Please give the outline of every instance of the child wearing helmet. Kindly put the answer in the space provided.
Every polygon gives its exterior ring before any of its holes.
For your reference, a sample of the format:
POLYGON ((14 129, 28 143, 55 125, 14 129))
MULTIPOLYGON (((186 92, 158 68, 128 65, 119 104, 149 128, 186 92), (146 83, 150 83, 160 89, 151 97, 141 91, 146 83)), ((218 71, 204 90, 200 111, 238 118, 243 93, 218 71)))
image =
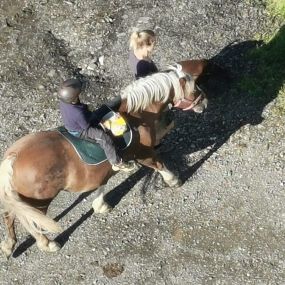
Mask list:
POLYGON ((135 31, 131 34, 130 38, 130 42, 129 65, 131 70, 136 79, 149 75, 158 71, 157 67, 151 59, 151 55, 153 51, 156 37, 155 33, 151 30, 142 30, 140 31, 135 31))
POLYGON ((82 88, 82 84, 79 80, 75 79, 69 79, 64 81, 59 89, 58 96, 60 100, 59 104, 62 120, 66 129, 73 135, 82 138, 87 138, 93 140, 100 145, 103 149, 105 153, 107 158, 112 165, 112 169, 115 171, 122 170, 127 172, 134 170, 134 163, 128 162, 123 162, 117 153, 115 146, 111 137, 105 132, 101 129, 90 125, 91 115, 92 117, 92 112, 88 110, 87 105, 80 102, 79 96, 81 92, 82 88))

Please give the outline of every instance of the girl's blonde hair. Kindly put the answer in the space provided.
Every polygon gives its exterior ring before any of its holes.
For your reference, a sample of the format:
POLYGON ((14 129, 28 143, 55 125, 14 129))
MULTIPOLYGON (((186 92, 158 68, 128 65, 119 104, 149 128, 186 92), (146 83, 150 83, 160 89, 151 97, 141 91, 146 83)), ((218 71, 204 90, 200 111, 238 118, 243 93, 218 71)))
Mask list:
POLYGON ((156 35, 155 35, 154 31, 150 30, 144 30, 140 31, 133 31, 130 37, 130 49, 137 49, 142 47, 146 45, 147 46, 149 46, 153 44, 155 40, 156 35))

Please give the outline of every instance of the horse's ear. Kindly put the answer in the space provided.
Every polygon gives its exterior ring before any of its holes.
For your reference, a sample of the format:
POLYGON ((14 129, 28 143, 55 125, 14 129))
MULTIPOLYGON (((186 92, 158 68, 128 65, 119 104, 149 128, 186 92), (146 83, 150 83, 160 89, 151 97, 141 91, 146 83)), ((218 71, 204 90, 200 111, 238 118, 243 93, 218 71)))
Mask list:
POLYGON ((186 79, 184 78, 180 78, 179 81, 182 88, 184 88, 186 83, 186 79))

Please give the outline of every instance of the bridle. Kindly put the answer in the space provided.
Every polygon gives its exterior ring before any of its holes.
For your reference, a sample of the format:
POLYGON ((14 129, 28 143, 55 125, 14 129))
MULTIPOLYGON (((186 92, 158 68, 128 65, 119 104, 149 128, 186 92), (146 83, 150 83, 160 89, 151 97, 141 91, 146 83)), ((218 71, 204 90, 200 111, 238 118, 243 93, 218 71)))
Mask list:
POLYGON ((189 96, 185 96, 185 92, 184 94, 184 98, 180 99, 176 102, 174 103, 174 107, 181 109, 184 111, 187 111, 192 109, 197 105, 205 98, 205 94, 201 88, 197 85, 191 75, 191 74, 186 73, 182 70, 182 66, 179 64, 177 62, 175 66, 170 66, 171 70, 174 70, 177 74, 179 79, 185 79, 187 83, 193 81, 194 83, 194 89, 189 96))
POLYGON ((187 111, 192 109, 204 99, 205 95, 201 88, 197 85, 195 84, 196 91, 195 89, 193 93, 192 91, 193 97, 192 95, 190 99, 190 96, 185 97, 177 101, 174 105, 174 107, 182 109, 183 111, 187 111), (198 93, 199 94, 197 97, 194 95, 198 93), (184 108, 183 107, 183 106, 188 106, 184 108))
MULTIPOLYGON (((168 65, 164 72, 174 71, 178 77, 179 81, 183 78, 186 82, 186 84, 182 87, 184 95, 183 98, 179 99, 178 100, 174 102, 172 97, 172 101, 171 103, 173 107, 187 111, 192 110, 206 98, 205 92, 197 85, 194 79, 190 73, 186 73, 183 69, 182 65, 179 63, 174 63, 176 64, 168 65), (189 85, 192 81, 194 86, 191 91, 190 95, 185 96, 185 87, 188 82, 189 85)), ((196 110, 193 111, 197 112, 196 110)), ((181 86, 181 81, 180 84, 181 86)))

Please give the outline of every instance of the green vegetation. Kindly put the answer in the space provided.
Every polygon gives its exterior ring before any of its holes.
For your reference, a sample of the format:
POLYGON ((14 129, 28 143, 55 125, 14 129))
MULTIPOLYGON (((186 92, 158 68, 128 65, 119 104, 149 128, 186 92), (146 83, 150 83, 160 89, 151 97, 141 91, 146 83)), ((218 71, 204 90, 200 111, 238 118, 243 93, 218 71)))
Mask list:
MULTIPOLYGON (((263 100, 270 101, 277 96, 277 102, 275 110, 277 110, 279 114, 285 114, 285 40, 285 24, 272 36, 264 36, 260 39, 264 42, 262 45, 248 54, 248 60, 254 61, 257 67, 255 71, 241 80, 240 85, 241 89, 248 92, 253 96, 255 96, 263 100)), ((281 21, 285 23, 285 2, 284 0, 267 0, 266 3, 269 11, 272 16, 278 16, 281 21)))
POLYGON ((285 19, 285 1, 283 0, 267 0, 267 7, 270 9, 271 13, 276 14, 274 15, 279 15, 285 19))

